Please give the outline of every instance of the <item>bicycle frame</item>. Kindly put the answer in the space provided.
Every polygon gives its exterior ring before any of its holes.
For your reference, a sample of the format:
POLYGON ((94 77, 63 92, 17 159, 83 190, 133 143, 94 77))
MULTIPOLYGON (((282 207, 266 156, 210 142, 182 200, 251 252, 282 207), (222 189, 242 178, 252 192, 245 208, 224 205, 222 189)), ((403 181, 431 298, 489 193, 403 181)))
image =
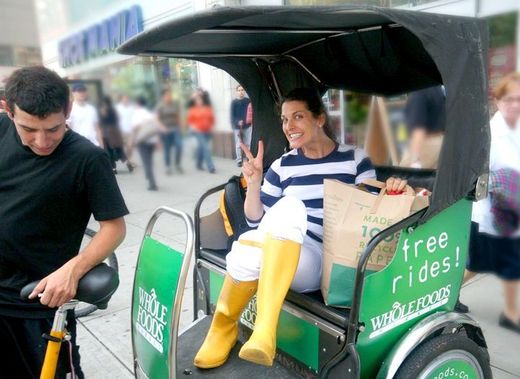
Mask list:
POLYGON ((65 327, 66 318, 68 309, 72 311, 79 302, 77 300, 73 300, 66 303, 59 307, 55 314, 52 328, 50 332, 49 336, 43 337, 48 339, 48 342, 41 372, 40 379, 53 379, 55 376, 62 342, 67 339, 67 333, 65 327))

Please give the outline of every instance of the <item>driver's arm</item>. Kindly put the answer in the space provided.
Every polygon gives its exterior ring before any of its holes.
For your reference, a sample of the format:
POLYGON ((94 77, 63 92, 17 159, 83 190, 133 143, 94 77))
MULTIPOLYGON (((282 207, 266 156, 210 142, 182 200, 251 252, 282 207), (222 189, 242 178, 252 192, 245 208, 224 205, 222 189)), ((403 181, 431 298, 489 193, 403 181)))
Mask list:
POLYGON ((414 165, 420 164, 420 157, 421 151, 423 147, 427 132, 425 127, 421 126, 416 126, 418 127, 414 127, 411 133, 409 144, 409 151, 411 158, 411 164, 414 165))
POLYGON ((91 241, 78 255, 71 259, 58 269, 40 281, 28 298, 34 298, 39 295, 41 303, 50 307, 57 307, 69 301, 75 296, 79 280, 92 268, 97 264, 104 260, 123 240, 126 233, 126 225, 123 217, 105 221, 100 221, 100 229, 91 241))
POLYGON ((73 267, 73 274, 78 277, 78 280, 92 268, 110 255, 119 245, 123 240, 126 234, 126 225, 123 217, 112 219, 113 220, 99 221, 100 229, 85 248, 75 257, 65 264, 71 264, 73 267))

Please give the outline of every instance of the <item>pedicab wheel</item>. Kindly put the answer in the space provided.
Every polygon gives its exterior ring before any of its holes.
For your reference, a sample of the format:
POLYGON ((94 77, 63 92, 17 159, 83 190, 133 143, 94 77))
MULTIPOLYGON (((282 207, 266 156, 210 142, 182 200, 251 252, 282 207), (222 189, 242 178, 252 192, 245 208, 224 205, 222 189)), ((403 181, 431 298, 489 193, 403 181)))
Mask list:
MULTIPOLYGON (((77 318, 86 316, 98 309, 96 305, 80 302, 74 309, 76 319, 77 318)), ((118 273, 118 262, 117 257, 113 251, 106 259, 105 262, 108 266, 112 268, 118 273)), ((96 232, 88 227, 85 231, 84 236, 82 243, 81 249, 95 236, 96 232)))
POLYGON ((448 334, 438 336, 422 344, 411 353, 401 366, 396 374, 395 379, 407 379, 411 378, 424 379, 446 379, 450 378, 473 379, 485 379, 492 378, 488 352, 463 334, 448 334))

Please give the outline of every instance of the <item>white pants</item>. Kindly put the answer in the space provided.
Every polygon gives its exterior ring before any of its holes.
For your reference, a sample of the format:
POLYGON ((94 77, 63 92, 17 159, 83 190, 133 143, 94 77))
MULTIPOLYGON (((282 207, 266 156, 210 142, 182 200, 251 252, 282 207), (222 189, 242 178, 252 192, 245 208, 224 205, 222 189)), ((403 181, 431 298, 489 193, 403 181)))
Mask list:
POLYGON ((303 201, 288 196, 281 199, 271 208, 265 214, 258 228, 244 233, 234 242, 231 250, 226 257, 228 273, 235 279, 242 281, 250 281, 258 279, 261 270, 262 250, 261 246, 267 233, 279 238, 288 239, 302 244, 297 270, 290 288, 297 292, 310 292, 319 289, 320 285, 322 261, 322 244, 306 235, 307 223, 307 214, 303 201))

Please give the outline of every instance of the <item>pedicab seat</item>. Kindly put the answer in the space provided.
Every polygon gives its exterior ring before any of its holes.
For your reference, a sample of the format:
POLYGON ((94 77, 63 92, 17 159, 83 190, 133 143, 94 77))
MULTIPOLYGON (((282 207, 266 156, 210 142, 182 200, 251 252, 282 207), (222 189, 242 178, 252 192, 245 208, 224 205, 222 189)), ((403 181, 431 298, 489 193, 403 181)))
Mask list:
MULTIPOLYGON (((224 226, 224 221, 220 210, 216 210, 215 212, 200 218, 200 229, 199 233, 200 239, 200 247, 198 250, 198 258, 213 264, 225 270, 226 266, 226 256, 229 251, 230 243, 230 239, 226 233, 224 226)), ((300 294, 290 290, 285 300, 295 305, 340 327, 344 325, 345 318, 348 317, 348 312, 344 309, 336 309, 325 305, 320 291, 315 291, 310 293, 300 294)))

